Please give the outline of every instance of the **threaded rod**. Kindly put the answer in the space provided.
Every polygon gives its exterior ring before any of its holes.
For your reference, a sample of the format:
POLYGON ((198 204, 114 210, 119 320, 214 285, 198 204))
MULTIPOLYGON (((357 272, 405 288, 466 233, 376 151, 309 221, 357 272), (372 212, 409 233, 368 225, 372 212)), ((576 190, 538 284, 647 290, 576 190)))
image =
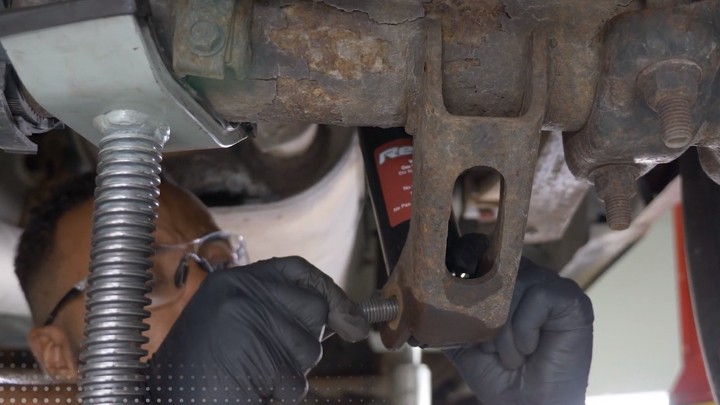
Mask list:
POLYGON ((358 303, 358 306, 363 314, 368 320, 369 323, 379 323, 388 322, 394 320, 397 316, 399 309, 397 300, 393 297, 388 299, 376 298, 372 298, 358 303))
POLYGON ((613 230, 623 230, 628 228, 631 222, 632 218, 631 206, 630 199, 623 195, 612 195, 605 198, 606 216, 609 227, 613 230))
POLYGON ((693 133, 692 115, 689 100, 683 97, 671 97, 659 102, 657 106, 662 130, 662 139, 667 147, 677 149, 682 148, 688 145, 692 138, 693 133))

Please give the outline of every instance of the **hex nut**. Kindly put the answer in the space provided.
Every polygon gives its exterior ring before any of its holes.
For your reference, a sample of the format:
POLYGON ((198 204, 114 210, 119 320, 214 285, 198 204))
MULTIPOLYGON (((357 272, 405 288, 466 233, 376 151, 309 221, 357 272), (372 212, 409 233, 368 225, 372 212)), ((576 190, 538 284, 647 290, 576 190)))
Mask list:
POLYGON ((691 106, 697 101, 702 70, 696 63, 685 59, 672 59, 656 63, 643 70, 638 76, 637 84, 649 107, 658 113, 661 123, 663 141, 668 148, 675 149, 680 149, 689 145, 692 140, 694 129, 691 106))

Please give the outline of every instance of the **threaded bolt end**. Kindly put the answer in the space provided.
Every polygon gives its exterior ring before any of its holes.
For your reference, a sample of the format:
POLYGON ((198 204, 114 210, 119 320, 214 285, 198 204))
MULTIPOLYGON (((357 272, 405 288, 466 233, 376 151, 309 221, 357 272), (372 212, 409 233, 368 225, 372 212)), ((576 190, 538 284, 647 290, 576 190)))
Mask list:
POLYGON ((632 220, 630 199, 626 195, 617 194, 606 197, 604 201, 606 210, 606 216, 609 227, 613 230, 624 230, 628 228, 632 220))
POLYGON ((666 146, 670 148, 677 149, 687 146, 691 141, 693 133, 693 125, 690 104, 689 100, 683 97, 671 97, 658 102, 657 108, 660 120, 661 120, 662 138, 666 146))
POLYGON ((398 301, 394 297, 389 299, 372 298, 368 300, 360 302, 357 304, 360 310, 367 319, 369 323, 378 323, 389 322, 396 318, 399 310, 398 301))

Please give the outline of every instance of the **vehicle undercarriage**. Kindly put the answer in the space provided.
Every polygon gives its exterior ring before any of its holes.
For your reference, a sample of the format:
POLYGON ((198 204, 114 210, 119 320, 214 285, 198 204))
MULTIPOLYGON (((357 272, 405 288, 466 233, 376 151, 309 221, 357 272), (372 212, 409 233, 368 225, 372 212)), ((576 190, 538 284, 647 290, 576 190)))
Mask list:
MULTIPOLYGON (((263 155, 302 138, 309 124, 319 124, 349 138, 354 131, 345 127, 361 127, 361 137, 382 136, 395 127, 412 135, 412 212, 401 252, 392 262, 380 294, 399 303, 398 317, 380 328, 384 345, 395 349, 410 341, 419 346, 439 348, 492 338, 506 320, 520 257, 539 249, 563 261, 553 264, 585 287, 643 234, 651 206, 677 202, 661 192, 681 172, 689 246, 697 246, 689 258, 696 314, 711 384, 720 388, 720 359, 713 353, 720 334, 718 231, 716 202, 720 180, 720 48, 720 1, 624 0, 365 0, 161 0, 75 1, 12 0, 0 17, 0 75, 4 98, 0 98, 0 147, 8 152, 35 153, 34 137, 64 125, 100 148, 99 175, 109 179, 103 192, 112 200, 114 179, 144 192, 143 205, 152 205, 160 174, 161 153, 176 166, 168 172, 174 178, 200 171, 195 189, 216 185, 220 166, 228 177, 227 161, 265 159, 263 164, 242 169, 256 174, 269 172, 260 200, 292 196, 296 182, 280 182, 287 169, 304 171, 308 185, 322 176, 313 170, 340 155, 336 142, 286 166, 263 155), (469 277, 460 277, 445 268, 446 245, 454 223, 461 233, 482 231, 491 237, 481 270, 469 277), (253 141, 252 152, 226 153, 194 167, 187 163, 214 148, 234 148, 253 141), (601 217, 614 232, 592 237, 588 230, 601 217), (607 246, 616 241, 614 248, 592 254, 593 243, 607 246)), ((145 212, 141 229, 150 235, 153 212, 145 212)), ((226 191, 239 186, 226 183, 217 186, 226 191)))

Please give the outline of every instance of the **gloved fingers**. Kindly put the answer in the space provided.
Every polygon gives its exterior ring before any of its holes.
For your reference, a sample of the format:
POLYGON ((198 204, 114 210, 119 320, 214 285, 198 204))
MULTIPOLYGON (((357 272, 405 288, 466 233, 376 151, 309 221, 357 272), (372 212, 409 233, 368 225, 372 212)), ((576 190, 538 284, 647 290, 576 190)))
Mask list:
POLYGON ((545 277, 540 274, 535 274, 525 269, 523 272, 523 265, 521 262, 521 268, 514 288, 509 310, 508 319, 496 338, 480 344, 479 349, 488 354, 499 353, 501 346, 503 352, 502 357, 506 359, 511 364, 517 364, 518 358, 521 354, 516 349, 512 348, 510 335, 512 335, 511 327, 513 314, 514 314, 527 288, 533 284, 541 281, 545 277), (498 342, 502 339, 502 343, 498 342))
POLYGON ((513 290, 513 294, 511 299, 508 318, 507 322, 511 322, 512 317, 520 303, 527 289, 534 285, 545 281, 550 277, 558 277, 557 275, 546 269, 536 265, 530 261, 524 258, 521 258, 513 290))
POLYGON ((327 323, 329 308, 327 301, 321 296, 311 290, 302 289, 292 285, 283 284, 279 284, 272 289, 272 293, 280 306, 282 311, 286 312, 295 319, 313 336, 320 339, 327 323))
POLYGON ((363 315, 355 303, 346 301, 335 307, 331 307, 328 317, 328 327, 334 331, 344 340, 350 342, 356 342, 367 338, 370 328, 367 318, 363 315))
POLYGON ((514 370, 522 366, 525 360, 525 356, 519 352, 515 346, 515 343, 513 330, 507 323, 503 328, 498 336, 495 340, 495 344, 498 355, 504 367, 509 370, 514 370))
POLYGON ((502 361, 497 354, 487 354, 480 348, 480 344, 462 348, 446 350, 444 353, 457 369, 462 378, 475 393, 478 398, 485 404, 495 404, 516 403, 513 401, 506 401, 498 400, 498 398, 507 388, 512 386, 521 370, 510 370, 506 369, 502 361))
POLYGON ((546 322, 542 327, 536 349, 526 362, 528 375, 542 376, 542 382, 553 382, 542 386, 549 387, 544 394, 549 398, 556 398, 558 403, 578 404, 583 403, 584 395, 587 385, 592 354, 593 334, 593 311, 589 299, 573 281, 559 278, 548 283, 541 289, 539 285, 536 292, 531 293, 538 296, 533 301, 551 302, 546 322), (561 392, 563 397, 557 397, 561 392))
POLYGON ((463 380, 469 383, 486 379, 500 371, 504 372, 505 368, 497 354, 486 354, 477 344, 465 347, 445 350, 444 353, 449 359, 463 375, 463 380))
POLYGON ((483 352, 489 354, 495 353, 498 351, 497 350, 494 338, 493 340, 485 342, 480 343, 479 345, 479 349, 483 352))
POLYGON ((293 369, 304 375, 308 371, 318 363, 322 355, 322 346, 318 335, 312 334, 305 329, 306 328, 297 321, 286 314, 279 317, 276 316, 273 322, 273 334, 268 339, 275 339, 279 351, 283 352, 283 357, 287 358, 290 363, 284 366, 293 366, 293 369))
POLYGON ((584 404, 585 394, 588 383, 590 365, 592 357, 592 346, 593 342, 592 325, 569 331, 543 331, 541 340, 535 353, 528 357, 526 364, 527 383, 536 387, 538 397, 548 398, 541 403, 584 404), (530 381, 531 377, 535 381, 530 381))
POLYGON ((536 350, 540 337, 541 330, 550 330, 563 331, 591 325, 593 320, 592 307, 588 298, 573 281, 558 277, 551 280, 531 286, 524 295, 513 317, 513 327, 515 338, 515 345, 521 353, 528 355, 536 350))
POLYGON ((536 350, 540 336, 540 330, 547 320, 550 314, 554 298, 543 288, 543 284, 537 284, 528 289, 521 299, 512 321, 512 328, 514 332, 515 345, 518 351, 524 355, 528 355, 532 353, 536 350))
MULTIPOLYGON (((224 366, 229 374, 242 376, 243 371, 250 366, 263 366, 267 369, 282 366, 292 367, 303 373, 317 364, 322 354, 322 346, 319 340, 319 332, 311 333, 294 315, 278 305, 268 305, 272 301, 271 296, 266 296, 267 303, 260 298, 236 298, 226 300, 218 310, 219 317, 217 324, 222 326, 222 330, 215 334, 211 346, 215 361, 224 366), (235 346, 241 342, 241 350, 237 350, 235 346)), ((268 290, 272 291, 279 287, 270 285, 268 290)))
POLYGON ((299 257, 289 257, 275 260, 274 264, 286 280, 319 293, 326 299, 329 305, 328 326, 345 340, 352 342, 361 340, 366 338, 369 332, 369 325, 366 319, 357 307, 337 284, 328 276, 305 260, 299 257))
POLYGON ((287 401, 292 403, 304 397, 308 390, 308 382, 304 373, 299 373, 298 371, 291 368, 280 368, 276 376, 272 397, 272 399, 281 401, 282 402, 287 401))
POLYGON ((586 369, 588 373, 592 355, 593 331, 592 325, 569 331, 544 331, 537 349, 528 359, 527 363, 530 368, 543 367, 541 375, 549 377, 554 377, 559 381, 566 379, 574 379, 574 375, 586 369))
POLYGON ((543 330, 550 330, 559 331, 572 330, 578 328, 585 328, 592 325, 594 320, 594 313, 590 299, 574 281, 564 278, 559 278, 552 281, 552 286, 547 289, 547 294, 551 294, 556 298, 551 308, 551 313, 546 324, 543 326, 543 330))

